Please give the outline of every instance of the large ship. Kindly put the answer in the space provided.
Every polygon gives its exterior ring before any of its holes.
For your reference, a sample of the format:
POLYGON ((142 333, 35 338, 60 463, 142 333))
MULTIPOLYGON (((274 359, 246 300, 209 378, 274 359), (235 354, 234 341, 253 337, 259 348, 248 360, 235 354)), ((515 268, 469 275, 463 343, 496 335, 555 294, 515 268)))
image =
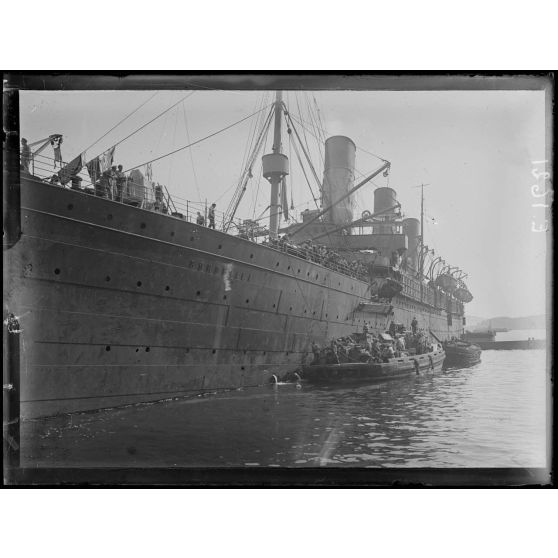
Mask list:
MULTIPOLYGON (((5 219, 4 250, 4 323, 12 318, 20 329, 19 397, 22 417, 39 417, 260 385, 288 375, 312 359, 312 343, 321 345, 364 328, 379 334, 393 327, 420 328, 440 341, 460 336, 465 325, 464 306, 472 297, 463 280, 464 274, 433 255, 424 242, 422 218, 403 217, 395 188, 379 187, 374 192, 374 208, 355 217, 353 200, 356 191, 377 176, 389 173, 390 163, 383 159, 374 172, 355 184, 355 144, 346 136, 333 136, 324 141, 325 161, 320 197, 315 209, 304 211, 301 221, 281 228, 281 213, 285 211, 285 183, 290 163, 282 148, 282 134, 297 136, 299 126, 278 92, 259 129, 259 134, 227 213, 205 227, 205 211, 188 204, 179 208, 171 196, 137 168, 125 176, 116 190, 111 178, 92 176, 89 186, 75 176, 84 165, 67 164, 56 175, 41 170, 39 154, 32 151, 25 161, 9 147, 5 154, 7 199, 12 209, 5 219), (265 142, 261 138, 273 128, 273 149, 262 157, 263 176, 270 182, 269 225, 249 220, 237 222, 235 213, 254 163, 265 142)), ((54 145, 61 140, 58 134, 44 139, 54 145)), ((302 141, 296 154, 306 154, 302 141)))

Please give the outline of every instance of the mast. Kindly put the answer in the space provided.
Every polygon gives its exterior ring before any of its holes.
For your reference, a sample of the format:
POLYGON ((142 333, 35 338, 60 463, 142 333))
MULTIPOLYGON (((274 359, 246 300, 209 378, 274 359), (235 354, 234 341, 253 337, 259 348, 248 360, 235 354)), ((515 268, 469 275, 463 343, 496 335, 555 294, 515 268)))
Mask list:
POLYGON ((422 303, 424 299, 424 234, 424 188, 425 184, 423 182, 421 185, 421 208, 420 231, 420 247, 419 270, 420 292, 420 299, 422 303))
MULTIPOLYGON (((421 246, 421 255, 424 248, 424 184, 421 184, 421 215, 420 226, 421 226, 420 230, 421 246)), ((420 263, 420 268, 419 270, 421 282, 422 282, 423 272, 423 258, 421 258, 420 263)))
POLYGON ((288 173, 288 159, 285 155, 281 153, 281 120, 283 108, 282 92, 277 90, 274 111, 274 137, 272 149, 272 153, 262 156, 262 169, 264 177, 271 183, 270 210, 270 219, 269 230, 270 238, 276 238, 278 233, 280 209, 279 192, 279 186, 284 178, 288 173))

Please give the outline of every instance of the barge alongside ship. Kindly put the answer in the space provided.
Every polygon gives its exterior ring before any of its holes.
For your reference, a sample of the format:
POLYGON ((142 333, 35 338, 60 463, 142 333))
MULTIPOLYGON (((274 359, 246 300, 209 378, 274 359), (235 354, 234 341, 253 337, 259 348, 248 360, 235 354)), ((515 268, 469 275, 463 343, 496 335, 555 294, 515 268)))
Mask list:
MULTIPOLYGON (((446 267, 441 258, 433 259, 424 243, 419 219, 402 217, 394 188, 381 187, 374 190, 374 209, 354 220, 350 201, 355 190, 371 178, 354 187, 355 144, 347 137, 335 136, 326 140, 322 206, 303 215, 303 222, 285 228, 290 240, 278 243, 280 192, 288 171, 288 161, 281 148, 281 120, 290 117, 279 93, 268 117, 275 122, 273 152, 263 157, 264 176, 271 182, 269 242, 241 227, 233 235, 226 219, 220 231, 196 224, 190 212, 169 211, 173 200, 166 198, 165 212, 153 202, 151 181, 145 181, 142 204, 130 203, 130 195, 111 200, 79 186, 71 190, 48 182, 36 171, 9 167, 7 188, 19 191, 8 196, 14 217, 4 243, 4 318, 15 313, 21 327, 20 404, 24 418, 87 410, 263 384, 288 375, 311 360, 311 343, 323 344, 367 327, 371 332, 383 333, 393 321, 409 327, 415 317, 419 328, 432 331, 442 341, 463 333, 464 303, 471 299, 457 268, 446 267), (314 252, 317 244, 338 255, 333 259, 314 252)), ((386 160, 371 177, 390 171, 386 160)), ((296 124, 289 118, 289 131, 296 124)))
POLYGON ((354 384, 366 384, 430 373, 441 372, 444 363, 445 351, 440 347, 433 352, 419 355, 410 355, 391 359, 387 362, 378 363, 370 362, 364 363, 360 362, 333 364, 326 364, 308 365, 303 367, 301 379, 310 383, 321 385, 354 384))

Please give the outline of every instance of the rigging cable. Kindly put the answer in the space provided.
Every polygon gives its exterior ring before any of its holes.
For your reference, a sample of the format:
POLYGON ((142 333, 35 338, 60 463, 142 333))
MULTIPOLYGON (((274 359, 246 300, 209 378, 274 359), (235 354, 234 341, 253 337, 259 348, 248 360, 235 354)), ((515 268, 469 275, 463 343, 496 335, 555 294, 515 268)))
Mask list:
MULTIPOLYGON (((321 186, 321 184, 314 167, 312 163, 308 153, 306 151, 295 126, 294 127, 294 122, 289 111, 285 111, 286 118, 290 121, 291 126, 294 131, 300 145, 306 158, 317 184, 319 189, 321 186)), ((289 124, 289 122, 286 123, 289 124)))
MULTIPOLYGON (((199 199, 201 200, 202 198, 199 188, 195 166, 193 156, 192 149, 189 149, 189 153, 192 166, 192 171, 194 179, 194 182, 199 199)), ((185 126, 187 140, 190 142, 189 128, 188 128, 186 112, 184 105, 182 102, 182 107, 185 126)))
MULTIPOLYGON (((177 107, 175 116, 174 121, 174 125, 173 138, 172 145, 175 145, 176 135, 177 124, 178 118, 178 114, 180 107, 177 107)), ((172 158, 170 162, 169 169, 167 182, 170 186, 171 175, 172 176, 173 161, 172 158)))
MULTIPOLYGON (((292 144, 296 155, 305 178, 311 193, 313 199, 317 209, 319 209, 319 205, 316 197, 315 196, 313 191, 301 158, 298 149, 296 145, 293 140, 292 144)), ((291 138, 291 134, 289 134, 289 139, 291 138)), ((291 143, 292 142, 289 142, 289 147, 291 143)))
POLYGON ((217 135, 232 128, 233 127, 247 120, 268 107, 268 105, 259 111, 251 114, 217 131, 212 133, 189 144, 181 147, 177 149, 166 154, 160 156, 156 158, 128 168, 125 172, 144 166, 148 163, 152 163, 172 155, 217 135))
POLYGON ((83 152, 84 153, 100 141, 116 128, 146 104, 160 92, 157 91, 124 118, 121 120, 103 135, 86 148, 83 152))
MULTIPOLYGON (((140 131, 175 107, 180 103, 188 98, 193 95, 197 91, 192 91, 187 95, 182 98, 176 103, 171 106, 148 122, 124 138, 110 147, 112 148, 117 146, 125 141, 140 131)), ((132 167, 130 170, 134 168, 139 168, 137 167, 132 167)))
POLYGON ((225 233, 230 226, 244 194, 246 190, 248 180, 252 177, 252 169, 256 159, 257 155, 265 142, 267 133, 269 128, 274 111, 274 103, 273 103, 262 108, 259 113, 272 106, 259 133, 257 141, 242 175, 241 175, 234 194, 225 213, 225 233))

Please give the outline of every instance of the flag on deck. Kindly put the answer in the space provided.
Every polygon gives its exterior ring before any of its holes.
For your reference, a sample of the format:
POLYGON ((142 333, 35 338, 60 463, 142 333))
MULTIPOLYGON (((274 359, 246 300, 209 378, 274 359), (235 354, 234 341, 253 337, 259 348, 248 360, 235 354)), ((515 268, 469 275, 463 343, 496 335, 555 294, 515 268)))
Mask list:
POLYGON ((72 177, 77 175, 83 167, 83 154, 80 154, 59 171, 58 174, 61 184, 64 185, 70 181, 72 177))
POLYGON ((99 156, 100 166, 102 172, 106 171, 111 169, 113 162, 115 150, 115 145, 109 149, 99 156))
POLYGON ((86 165, 89 175, 93 184, 97 181, 101 174, 101 167, 99 157, 95 157, 93 160, 89 161, 86 165))

